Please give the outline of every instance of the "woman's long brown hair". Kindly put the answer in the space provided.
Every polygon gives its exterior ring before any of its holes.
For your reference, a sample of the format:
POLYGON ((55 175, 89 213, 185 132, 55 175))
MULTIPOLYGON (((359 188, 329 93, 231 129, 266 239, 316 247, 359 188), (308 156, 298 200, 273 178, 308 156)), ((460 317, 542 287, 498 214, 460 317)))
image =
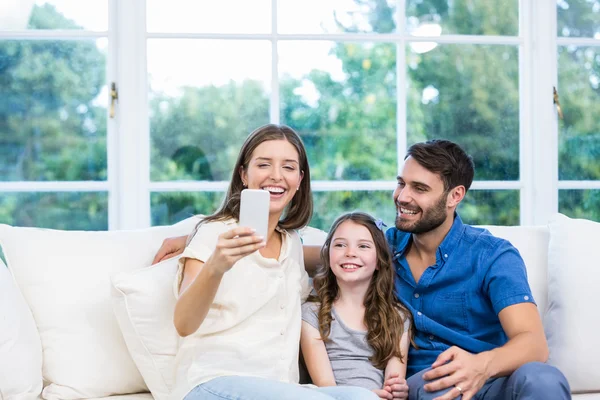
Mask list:
POLYGON ((230 183, 224 199, 218 210, 211 215, 204 217, 197 225, 191 235, 188 236, 188 245, 200 226, 209 222, 226 220, 232 218, 239 220, 241 192, 244 188, 240 174, 240 170, 247 170, 254 151, 261 143, 272 140, 285 140, 292 144, 298 153, 300 170, 303 174, 298 191, 292 199, 279 222, 278 226, 284 229, 299 229, 305 227, 312 217, 313 207, 310 172, 306 150, 301 138, 294 130, 285 125, 267 124, 256 129, 247 137, 239 152, 237 160, 234 166, 230 183))
POLYGON ((367 228, 373 237, 377 254, 377 266, 369 285, 364 301, 365 310, 364 317, 364 322, 367 327, 367 341, 373 350, 373 355, 370 360, 374 366, 380 369, 385 369, 388 361, 395 356, 403 360, 403 355, 400 348, 401 338, 404 332, 404 321, 410 317, 410 311, 400 302, 395 293, 394 286, 394 274, 391 255, 384 233, 378 227, 373 217, 368 214, 360 212, 352 212, 340 216, 333 224, 326 239, 321 252, 322 265, 314 280, 317 297, 311 297, 308 301, 315 301, 320 303, 318 311, 319 331, 322 339, 327 342, 331 328, 333 303, 339 296, 339 289, 336 278, 331 269, 329 253, 331 242, 336 231, 341 224, 347 221, 351 221, 367 228))

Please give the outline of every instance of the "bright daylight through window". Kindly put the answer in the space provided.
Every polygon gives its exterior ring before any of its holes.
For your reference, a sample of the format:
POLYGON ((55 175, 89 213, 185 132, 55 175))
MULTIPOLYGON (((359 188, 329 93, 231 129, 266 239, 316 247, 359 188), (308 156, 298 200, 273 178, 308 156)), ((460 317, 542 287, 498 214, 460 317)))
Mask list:
POLYGON ((465 223, 509 225, 545 223, 547 211, 537 206, 548 197, 557 199, 549 207, 571 216, 600 220, 600 66, 600 2, 595 0, 560 0, 533 11, 531 1, 403 0, 237 0, 228 2, 187 0, 87 1, 69 0, 2 0, 0 10, 0 223, 68 229, 115 229, 174 223, 197 213, 210 214, 221 202, 238 150, 247 133, 267 122, 285 123, 300 133, 308 149, 316 207, 311 226, 326 229, 340 212, 357 209, 370 212, 392 225, 395 211, 389 201, 406 148, 415 142, 436 138, 455 140, 474 157, 477 179, 459 210, 465 223), (556 27, 545 47, 535 50, 531 44, 545 34, 544 26, 556 27), (556 85, 564 118, 558 121, 552 104, 552 87, 556 85), (113 81, 120 97, 111 102, 109 86, 113 81))

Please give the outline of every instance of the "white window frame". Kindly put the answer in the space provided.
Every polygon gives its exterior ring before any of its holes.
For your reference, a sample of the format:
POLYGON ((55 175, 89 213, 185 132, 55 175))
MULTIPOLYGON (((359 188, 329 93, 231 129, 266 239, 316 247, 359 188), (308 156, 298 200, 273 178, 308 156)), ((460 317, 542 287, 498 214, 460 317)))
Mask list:
MULTIPOLYGON (((150 150, 146 42, 150 38, 247 39, 269 40, 272 44, 272 69, 270 119, 274 124, 279 122, 279 90, 277 42, 293 40, 323 40, 365 42, 395 42, 397 47, 397 90, 400 95, 406 86, 405 49, 409 43, 423 41, 453 44, 519 45, 520 179, 512 181, 475 181, 471 190, 520 190, 520 224, 525 225, 544 225, 558 210, 558 189, 600 189, 600 181, 558 181, 558 127, 555 107, 552 102, 552 87, 557 85, 557 45, 567 44, 598 45, 600 41, 592 39, 556 38, 556 2, 552 0, 521 0, 519 14, 519 37, 494 36, 446 35, 439 37, 416 37, 405 34, 403 25, 395 34, 234 34, 146 33, 145 0, 107 0, 109 4, 109 30, 105 32, 67 31, 36 31, 0 32, 0 38, 39 38, 51 39, 109 37, 109 60, 107 66, 107 83, 116 82, 119 92, 119 99, 115 117, 108 122, 108 179, 104 182, 0 182, 0 192, 43 191, 77 192, 82 191, 107 191, 109 195, 109 229, 132 229, 148 227, 151 223, 150 204, 150 193, 176 191, 225 191, 228 182, 150 182, 150 150)), ((357 190, 394 190, 395 181, 313 181, 314 191, 357 190)), ((399 167, 407 147, 406 136, 406 98, 399 95, 397 103, 397 150, 399 167)), ((405 17, 405 0, 397 0, 397 21, 404 25, 405 17)), ((277 0, 272 0, 272 31, 277 31, 277 0)))

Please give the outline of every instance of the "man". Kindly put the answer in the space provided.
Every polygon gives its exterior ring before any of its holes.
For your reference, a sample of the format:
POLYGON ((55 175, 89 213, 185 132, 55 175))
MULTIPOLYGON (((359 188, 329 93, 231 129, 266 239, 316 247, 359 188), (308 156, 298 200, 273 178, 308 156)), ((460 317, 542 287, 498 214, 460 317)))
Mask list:
POLYGON ((570 389, 565 377, 555 368, 546 364, 548 349, 541 320, 528 284, 524 262, 518 252, 509 242, 495 237, 486 231, 463 224, 455 210, 471 185, 474 175, 473 160, 456 144, 440 139, 410 146, 393 196, 397 210, 396 226, 385 233, 392 251, 397 275, 396 292, 413 313, 417 348, 411 348, 408 359, 409 395, 411 399, 497 399, 570 399, 570 389))
MULTIPOLYGON (((570 389, 567 381, 559 370, 544 363, 548 357, 548 349, 541 320, 527 281, 525 265, 517 250, 507 241, 495 237, 486 231, 463 224, 455 210, 471 185, 474 175, 473 160, 456 144, 446 140, 432 140, 409 147, 393 198, 397 211, 396 226, 385 232, 396 264, 396 292, 413 314, 416 348, 410 348, 407 373, 410 399, 433 399, 438 400, 461 399, 570 399, 570 389)), ((166 240, 156 257, 155 261, 180 253, 185 242, 185 237, 166 240)), ((386 382, 400 397, 406 391, 404 381, 395 378, 386 382)), ((309 265, 317 252, 312 251, 304 257, 309 265)))

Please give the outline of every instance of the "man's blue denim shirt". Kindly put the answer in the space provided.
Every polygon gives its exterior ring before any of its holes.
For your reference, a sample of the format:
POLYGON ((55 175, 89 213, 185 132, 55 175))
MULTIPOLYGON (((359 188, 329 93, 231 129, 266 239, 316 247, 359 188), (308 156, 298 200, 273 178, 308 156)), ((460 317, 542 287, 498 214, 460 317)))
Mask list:
POLYGON ((413 314, 417 349, 411 346, 408 359, 407 377, 429 367, 443 351, 454 345, 472 353, 479 353, 504 345, 507 340, 497 314, 507 306, 525 302, 535 303, 527 279, 525 264, 517 249, 506 240, 493 236, 489 231, 464 224, 456 213, 453 225, 437 250, 435 265, 429 266, 416 284, 406 259, 406 255, 412 235, 394 228, 387 229, 386 236, 391 248, 396 272, 395 288, 398 296, 413 314))

